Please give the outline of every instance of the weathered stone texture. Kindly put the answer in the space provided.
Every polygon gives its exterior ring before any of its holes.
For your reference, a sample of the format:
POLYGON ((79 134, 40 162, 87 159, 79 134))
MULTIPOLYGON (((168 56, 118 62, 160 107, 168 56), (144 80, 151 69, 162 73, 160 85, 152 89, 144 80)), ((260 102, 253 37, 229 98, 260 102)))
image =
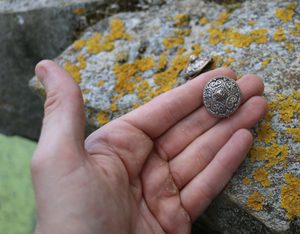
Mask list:
MULTIPOLYGON (((190 54, 210 54, 215 58, 211 67, 228 66, 234 69, 239 76, 248 73, 256 73, 263 78, 265 85, 265 95, 269 103, 269 114, 253 131, 256 136, 255 143, 248 157, 220 197, 213 203, 204 216, 215 229, 225 233, 295 233, 299 230, 300 202, 300 169, 300 138, 299 120, 300 104, 300 63, 299 48, 300 24, 299 20, 300 4, 290 1, 260 1, 256 0, 230 4, 222 4, 193 0, 169 1, 163 7, 153 7, 146 11, 119 14, 101 21, 84 32, 80 40, 78 40, 55 60, 65 67, 80 85, 84 97, 88 126, 94 129, 148 101, 159 94, 186 82, 183 72, 190 54)), ((31 82, 31 86, 38 92, 43 92, 35 77, 31 82)))
POLYGON ((0 68, 0 132, 7 134, 15 134, 37 139, 39 134, 43 112, 41 100, 36 98, 29 89, 27 84, 29 79, 33 76, 35 64, 42 59, 55 57, 71 44, 74 39, 82 29, 107 15, 120 10, 120 6, 115 4, 117 0, 113 1, 101 0, 78 0, 66 1, 25 0, 21 1, 0 1, 0 55, 1 59, 0 68))

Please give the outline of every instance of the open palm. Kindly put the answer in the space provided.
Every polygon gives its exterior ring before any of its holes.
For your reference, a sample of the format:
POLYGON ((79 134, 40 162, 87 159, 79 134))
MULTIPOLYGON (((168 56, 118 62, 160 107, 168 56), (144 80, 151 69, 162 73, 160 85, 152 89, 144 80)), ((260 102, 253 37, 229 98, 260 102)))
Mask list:
POLYGON ((242 96, 242 105, 236 113, 227 119, 219 119, 210 115, 204 108, 202 100, 202 90, 207 81, 217 76, 226 76, 235 79, 235 75, 230 69, 219 69, 203 74, 182 86, 161 95, 145 105, 111 122, 94 132, 84 142, 84 115, 82 98, 78 87, 64 70, 51 61, 43 61, 37 65, 36 71, 46 90, 47 96, 43 126, 39 143, 32 160, 32 174, 36 197, 38 216, 37 233, 190 233, 191 224, 207 207, 215 196, 222 190, 244 158, 252 144, 252 136, 248 129, 255 125, 264 115, 266 108, 266 102, 261 96, 264 87, 261 79, 253 75, 247 75, 238 81, 242 96))

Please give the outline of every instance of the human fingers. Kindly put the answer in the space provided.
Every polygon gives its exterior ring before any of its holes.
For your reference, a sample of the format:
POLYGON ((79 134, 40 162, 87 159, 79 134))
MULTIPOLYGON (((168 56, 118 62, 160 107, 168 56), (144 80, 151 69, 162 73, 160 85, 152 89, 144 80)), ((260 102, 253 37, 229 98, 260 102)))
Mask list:
POLYGON ((217 76, 226 76, 236 80, 235 74, 231 69, 221 68, 203 74, 181 86, 165 93, 159 96, 143 106, 133 111, 122 117, 123 120, 128 122, 144 132, 153 139, 159 136, 180 120, 203 104, 202 95, 203 89, 208 80, 217 76))
POLYGON ((244 129, 240 129, 233 134, 229 140, 220 150, 215 157, 206 168, 193 179, 181 192, 181 199, 183 206, 190 216, 192 220, 195 220, 208 206, 214 197, 221 192, 232 176, 233 174, 244 159, 252 144, 253 138, 249 130, 244 129))
MULTIPOLYGON (((215 117, 206 110, 204 106, 202 106, 196 110, 192 113, 180 121, 160 137, 156 141, 156 147, 159 154, 163 156, 166 160, 170 160, 183 150, 185 148, 196 138, 212 127, 218 122, 220 121, 220 118, 215 117)), ((262 80, 258 76, 252 75, 244 75, 241 79, 237 81, 241 91, 241 105, 245 102, 250 98, 254 96, 258 96, 263 93, 264 87, 262 80)))
POLYGON ((199 173, 208 165, 218 152, 238 129, 246 128, 248 129, 252 127, 265 115, 266 109, 266 100, 262 97, 256 96, 251 98, 243 105, 240 108, 234 115, 229 118, 221 120, 220 122, 197 138, 175 158, 169 162, 170 169, 179 190, 183 187, 199 173))
POLYGON ((55 157, 60 157, 50 161, 62 164, 65 158, 68 162, 82 154, 73 152, 83 152, 84 130, 84 124, 85 124, 83 108, 83 102, 80 90, 78 86, 67 72, 59 66, 53 62, 48 60, 43 60, 36 67, 36 72, 37 76, 45 88, 46 94, 46 99, 44 107, 44 116, 41 134, 37 148, 32 160, 32 164, 33 170, 40 168, 40 164, 46 161, 49 162, 48 158, 55 157))

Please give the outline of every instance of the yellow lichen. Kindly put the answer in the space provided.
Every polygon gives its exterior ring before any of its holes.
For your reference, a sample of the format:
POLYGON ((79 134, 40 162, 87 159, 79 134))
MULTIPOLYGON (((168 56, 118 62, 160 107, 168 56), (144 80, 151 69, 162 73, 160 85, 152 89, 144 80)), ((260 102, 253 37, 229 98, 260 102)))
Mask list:
POLYGON ((73 9, 73 11, 72 12, 77 15, 83 15, 88 11, 84 8, 81 7, 73 9))
POLYGON ((77 50, 79 50, 83 47, 84 47, 86 42, 84 41, 86 40, 80 39, 78 40, 76 40, 73 44, 73 48, 77 50))
POLYGON ((191 32, 191 29, 176 29, 175 31, 174 29, 174 34, 178 35, 179 36, 189 36, 191 32))
POLYGON ((230 53, 231 52, 231 48, 226 48, 225 51, 225 53, 230 53))
POLYGON ((268 177, 269 175, 266 169, 262 168, 259 168, 257 169, 252 173, 253 177, 256 181, 261 183, 263 187, 269 187, 272 183, 270 179, 268 177))
POLYGON ((131 40, 131 36, 127 33, 126 32, 125 27, 125 23, 120 19, 117 18, 112 20, 110 25, 111 27, 111 32, 107 35, 105 36, 105 40, 106 42, 110 42, 121 39, 126 40, 131 40))
POLYGON ((192 54, 197 55, 201 54, 202 50, 201 46, 198 44, 193 44, 191 47, 193 52, 192 53, 192 54))
POLYGON ((166 49, 175 48, 173 47, 178 47, 178 46, 183 44, 184 42, 184 38, 182 37, 166 37, 168 38, 164 38, 163 41, 163 45, 164 45, 166 49))
POLYGON ((299 30, 300 32, 300 21, 298 22, 296 22, 295 25, 296 30, 299 30))
POLYGON ((82 54, 81 54, 76 57, 78 58, 76 58, 79 64, 78 65, 79 69, 83 69, 86 68, 87 65, 85 56, 82 54))
POLYGON ((160 71, 164 70, 168 64, 168 57, 167 59, 168 55, 167 52, 163 52, 160 56, 157 67, 157 70, 160 71))
POLYGON ((294 35, 292 36, 300 37, 300 30, 291 30, 293 29, 289 30, 289 34, 294 35))
POLYGON ((139 71, 144 72, 144 71, 152 69, 154 66, 154 60, 150 57, 146 57, 148 58, 142 58, 135 61, 136 66, 139 71))
POLYGON ((293 100, 293 96, 277 95, 279 101, 277 103, 277 110, 279 111, 281 120, 286 123, 290 123, 292 121, 292 117, 293 117, 295 113, 299 113, 300 109, 300 102, 295 100, 293 100))
POLYGON ((75 64, 70 63, 72 62, 66 61, 63 66, 66 71, 68 71, 68 72, 72 78, 73 78, 76 83, 80 83, 81 81, 81 79, 80 68, 75 64))
POLYGON ((96 87, 100 87, 104 85, 105 81, 103 80, 101 80, 96 83, 96 87))
POLYGON ((289 134, 292 135, 294 141, 296 142, 300 142, 300 128, 289 128, 285 131, 289 134))
POLYGON ((264 121, 264 122, 260 124, 257 130, 257 140, 264 142, 268 144, 276 141, 277 134, 274 130, 270 122, 266 121, 264 121))
POLYGON ((251 149, 250 154, 250 159, 253 163, 254 162, 258 160, 266 162, 265 163, 264 167, 266 168, 270 168, 275 166, 276 165, 283 164, 283 166, 287 166, 286 165, 288 154, 288 145, 284 144, 284 145, 273 144, 270 146, 256 146, 251 149))
POLYGON ((287 212, 287 216, 290 220, 296 217, 300 217, 300 179, 295 176, 295 175, 286 173, 285 176, 286 185, 281 186, 281 207, 285 209, 287 212))
POLYGON ((208 23, 208 19, 206 17, 202 17, 199 21, 200 24, 203 25, 207 24, 208 23))
POLYGON ((249 195, 249 196, 247 200, 247 206, 256 211, 258 211, 262 210, 264 201, 264 199, 261 193, 260 193, 256 191, 249 195))
POLYGON ((222 66, 225 67, 229 67, 233 61, 234 63, 235 61, 235 59, 231 57, 230 57, 228 58, 224 61, 224 62, 222 66))
POLYGON ((268 58, 266 59, 261 62, 262 66, 263 70, 264 69, 269 65, 272 60, 272 58, 268 58))
POLYGON ((244 179, 243 177, 242 183, 245 185, 250 185, 252 181, 250 181, 252 180, 246 177, 244 179))
POLYGON ((268 39, 266 33, 267 33, 267 29, 261 28, 262 29, 257 29, 250 32, 249 34, 253 41, 251 42, 254 42, 258 44, 263 44, 267 43, 268 39))
POLYGON ((179 27, 177 26, 184 26, 188 24, 190 20, 190 19, 189 15, 185 14, 179 14, 174 17, 175 25, 175 26, 179 27))
POLYGON ((281 20, 285 22, 291 21, 293 19, 294 13, 294 9, 286 8, 277 8, 275 11, 275 16, 281 20))
POLYGON ((112 103, 111 106, 111 111, 114 112, 118 110, 118 107, 116 103, 112 103))
POLYGON ((100 112, 97 114, 97 121, 99 125, 103 125, 109 122, 109 118, 107 114, 108 113, 100 112))
POLYGON ((243 34, 230 28, 226 30, 223 30, 219 28, 215 28, 213 27, 209 29, 208 28, 209 36, 209 43, 213 45, 215 45, 221 43, 226 44, 230 44, 236 47, 242 48, 243 47, 247 47, 252 43, 262 44, 267 42, 268 40, 266 33, 267 33, 267 30, 262 28, 263 29, 257 29, 252 31, 247 34, 243 34))
POLYGON ((295 45, 291 43, 285 43, 285 47, 287 48, 289 52, 291 52, 295 50, 295 45))
POLYGON ((273 35, 274 40, 277 41, 282 41, 286 40, 285 32, 284 32, 283 28, 278 28, 280 29, 277 29, 273 35))
POLYGON ((227 21, 230 15, 227 11, 224 11, 220 13, 218 19, 218 20, 211 22, 214 24, 222 25, 223 24, 227 21))

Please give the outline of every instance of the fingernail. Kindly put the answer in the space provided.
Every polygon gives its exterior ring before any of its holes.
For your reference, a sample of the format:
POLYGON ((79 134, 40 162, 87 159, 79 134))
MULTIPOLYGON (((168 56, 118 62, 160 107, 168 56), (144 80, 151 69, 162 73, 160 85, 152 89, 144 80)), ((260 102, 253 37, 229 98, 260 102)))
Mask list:
POLYGON ((47 73, 47 71, 45 67, 41 65, 39 65, 36 67, 36 71, 35 71, 38 78, 42 83, 43 81, 43 80, 45 77, 47 73))

